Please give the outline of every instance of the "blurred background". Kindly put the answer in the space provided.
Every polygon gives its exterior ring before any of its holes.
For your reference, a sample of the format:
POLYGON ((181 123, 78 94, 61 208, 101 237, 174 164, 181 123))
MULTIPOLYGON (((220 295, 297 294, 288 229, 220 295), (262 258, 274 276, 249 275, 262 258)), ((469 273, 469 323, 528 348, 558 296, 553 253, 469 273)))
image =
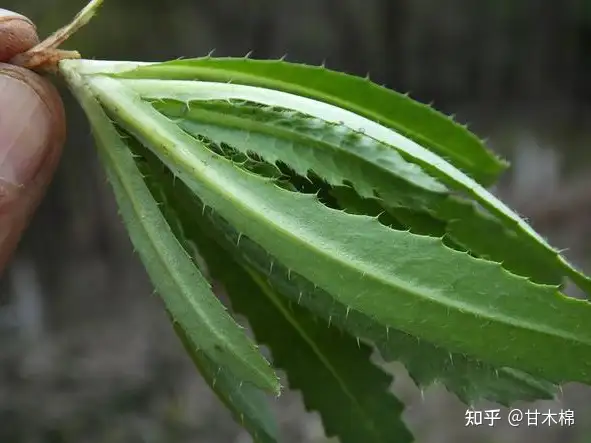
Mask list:
MULTIPOLYGON (((242 56, 252 50, 254 58, 278 58, 288 53, 287 60, 319 65, 360 75, 370 74, 373 80, 435 106, 466 124, 513 164, 494 191, 526 218, 556 246, 587 272, 591 271, 591 125, 591 0, 249 0, 141 0, 108 0, 97 18, 65 46, 97 59, 156 61, 205 55, 215 48, 217 56, 242 56)), ((71 96, 64 90, 69 120, 69 137, 59 171, 11 265, 0 282, 0 443, 90 443, 149 442, 246 443, 252 441, 235 423, 201 379, 178 342, 121 225, 111 192, 98 164, 87 122, 71 96)), ((496 442, 591 443, 591 389, 567 385, 558 401, 521 406, 540 411, 574 409, 576 424, 571 427, 465 427, 465 406, 439 386, 421 392, 397 365, 394 389, 408 406, 405 417, 420 443, 496 442)), ((286 443, 325 442, 317 415, 305 413, 298 393, 286 393, 275 405, 286 443)), ((83 5, 83 0, 3 0, 1 6, 24 14, 36 22, 42 38, 67 22, 83 5)))

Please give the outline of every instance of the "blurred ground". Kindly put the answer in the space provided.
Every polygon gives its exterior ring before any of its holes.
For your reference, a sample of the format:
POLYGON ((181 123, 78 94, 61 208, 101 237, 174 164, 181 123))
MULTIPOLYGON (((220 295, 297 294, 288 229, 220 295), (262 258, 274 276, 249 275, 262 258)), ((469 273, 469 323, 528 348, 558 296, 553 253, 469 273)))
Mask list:
MULTIPOLYGON (((589 150, 590 58, 587 38, 591 35, 591 2, 585 1, 413 0, 297 0, 241 2, 235 0, 158 2, 129 0, 124 2, 106 1, 102 14, 70 44, 89 57, 126 60, 163 60, 183 56, 200 56, 217 47, 217 55, 243 55, 253 48, 255 58, 278 57, 288 53, 288 60, 318 64, 327 58, 327 66, 361 75, 369 71, 374 80, 411 95, 467 122, 479 135, 490 138, 490 146, 513 161, 513 167, 495 191, 576 263, 591 272, 591 155, 589 150)), ((120 224, 108 186, 97 164, 87 124, 72 100, 68 99, 70 135, 58 175, 0 288, 0 443, 90 443, 117 442, 241 443, 250 441, 204 384, 177 341, 120 224)), ((397 365, 395 390, 408 405, 406 419, 421 443, 496 442, 591 443, 591 389, 578 386, 566 386, 558 404, 524 405, 524 409, 574 409, 577 424, 570 428, 465 428, 464 406, 438 386, 421 393, 397 365)), ((304 413, 297 393, 287 393, 276 405, 287 443, 321 443, 321 428, 316 415, 304 413)), ((5 0, 1 7, 17 10, 36 21, 43 36, 64 24, 83 4, 73 0, 5 0)))

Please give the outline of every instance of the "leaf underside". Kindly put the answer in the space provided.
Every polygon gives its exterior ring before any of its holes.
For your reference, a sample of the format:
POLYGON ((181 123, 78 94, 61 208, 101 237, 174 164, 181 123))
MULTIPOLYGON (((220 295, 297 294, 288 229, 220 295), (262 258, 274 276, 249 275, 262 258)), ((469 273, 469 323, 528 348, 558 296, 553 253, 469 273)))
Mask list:
POLYGON ((283 162, 300 175, 314 172, 334 187, 349 183, 361 197, 376 199, 382 211, 392 211, 406 229, 424 226, 420 233, 433 236, 447 235, 452 241, 482 258, 502 263, 505 268, 519 275, 526 276, 539 283, 560 284, 563 278, 562 270, 557 265, 555 256, 537 243, 533 244, 503 227, 498 221, 469 202, 445 192, 447 188, 423 172, 417 165, 407 162, 395 151, 363 134, 358 133, 340 125, 327 123, 289 111, 262 108, 257 106, 223 102, 196 102, 188 103, 165 100, 151 102, 157 110, 173 120, 184 130, 194 136, 204 136, 217 143, 227 143, 247 154, 256 154, 269 163, 283 162), (407 208, 415 211, 413 219, 409 220, 407 208))
POLYGON ((199 197, 241 232, 263 247, 280 262, 329 293, 338 301, 371 317, 385 328, 391 327, 454 351, 467 354, 499 366, 513 367, 554 382, 591 380, 591 332, 586 326, 591 316, 591 304, 567 298, 551 286, 538 285, 508 272, 497 263, 475 258, 445 246, 440 239, 394 230, 381 225, 376 218, 345 213, 322 205, 314 195, 291 192, 275 185, 273 180, 256 175, 214 152, 157 111, 123 83, 109 77, 95 76, 89 82, 93 91, 115 120, 147 146, 199 197), (510 336, 511 346, 506 345, 510 336))
POLYGON ((331 296, 294 273, 289 271, 248 238, 233 230, 231 226, 209 208, 205 208, 183 183, 161 169, 157 176, 153 166, 150 178, 169 188, 167 195, 174 195, 177 209, 182 212, 187 220, 191 220, 199 232, 206 233, 216 241, 232 259, 258 272, 270 286, 294 303, 306 307, 326 321, 325 325, 331 325, 347 331, 353 336, 375 344, 385 361, 401 361, 406 367, 414 381, 420 386, 427 387, 439 381, 468 405, 482 399, 486 399, 506 405, 519 400, 533 400, 553 397, 556 390, 552 384, 532 377, 522 372, 507 368, 498 368, 457 353, 452 353, 393 329, 386 330, 370 318, 335 301, 331 296))
MULTIPOLYGON (((223 100, 248 100, 275 106, 287 103, 290 110, 307 111, 314 116, 349 126, 389 145, 409 161, 419 165, 452 189, 472 199, 500 223, 505 236, 519 237, 519 243, 525 243, 527 249, 531 249, 542 258, 551 261, 561 279, 566 276, 586 292, 591 292, 591 279, 580 272, 553 248, 518 215, 490 193, 479 183, 461 171, 452 158, 448 161, 413 140, 374 121, 363 117, 364 112, 359 111, 360 102, 353 106, 349 103, 341 103, 344 109, 331 105, 333 96, 327 92, 333 87, 328 82, 312 83, 303 83, 303 79, 315 72, 315 68, 281 62, 280 66, 250 59, 245 65, 233 66, 233 72, 242 69, 244 75, 239 75, 229 84, 216 82, 176 81, 170 78, 189 78, 192 69, 192 78, 199 78, 201 59, 183 61, 182 70, 176 65, 167 63, 145 67, 117 75, 132 78, 121 81, 147 99, 171 98, 185 101, 214 99, 223 100), (250 70, 258 71, 260 62, 264 65, 267 77, 277 70, 309 71, 303 76, 293 75, 290 79, 296 89, 306 89, 306 94, 324 102, 312 101, 304 97, 282 92, 294 89, 287 85, 279 85, 265 76, 257 77, 250 70), (269 87, 276 87, 280 90, 271 94, 259 87, 251 85, 262 85, 269 87), (167 81, 133 78, 144 74, 149 78, 160 76, 167 81), (351 113, 354 109, 358 114, 351 113)), ((379 88, 373 92, 380 95, 381 99, 394 109, 401 104, 391 100, 386 91, 379 88)), ((324 70, 321 76, 332 77, 334 85, 339 85, 340 73, 324 70)), ((459 130, 448 121, 447 131, 455 134, 459 130)), ((481 171, 481 163, 473 163, 471 173, 481 171)), ((438 209, 443 214, 449 214, 449 207, 445 206, 438 209)), ((210 76, 219 71, 206 69, 210 76)), ((374 108, 368 107, 365 111, 370 113, 374 108)), ((220 81, 224 81, 224 75, 220 73, 220 81)), ((453 232, 464 232, 456 227, 453 232)), ((348 90, 342 89, 341 93, 346 95, 348 90)), ((545 275, 542 271, 535 276, 545 275)), ((473 236, 475 242, 479 237, 473 236)))

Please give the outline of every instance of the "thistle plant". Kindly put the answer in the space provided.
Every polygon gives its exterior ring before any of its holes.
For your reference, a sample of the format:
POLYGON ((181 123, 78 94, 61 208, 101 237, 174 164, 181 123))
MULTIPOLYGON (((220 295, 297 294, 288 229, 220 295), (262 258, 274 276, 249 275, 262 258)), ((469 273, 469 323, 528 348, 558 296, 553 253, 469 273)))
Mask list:
POLYGON ((101 2, 93 0, 64 32, 18 56, 14 64, 61 75, 88 117, 99 155, 132 242, 177 333, 202 376, 257 442, 277 442, 281 440, 269 409, 269 394, 279 395, 282 389, 276 370, 286 371, 286 388, 300 390, 307 410, 319 412, 327 435, 338 437, 342 443, 413 441, 402 419, 403 404, 389 390, 392 378, 381 362, 401 361, 417 385, 426 387, 438 381, 468 405, 483 398, 503 404, 553 397, 559 385, 570 381, 591 384, 591 306, 588 301, 566 297, 562 291, 569 282, 591 295, 591 278, 575 268, 524 220, 487 190, 509 165, 492 153, 478 137, 454 120, 408 97, 360 78, 319 67, 274 60, 207 57, 152 63, 86 60, 73 51, 61 51, 56 47, 94 14, 101 2), (212 282, 219 283, 231 304, 229 310, 212 289, 212 282), (255 338, 250 338, 232 314, 246 318, 255 338), (263 356, 257 346, 268 346, 270 359, 263 356))

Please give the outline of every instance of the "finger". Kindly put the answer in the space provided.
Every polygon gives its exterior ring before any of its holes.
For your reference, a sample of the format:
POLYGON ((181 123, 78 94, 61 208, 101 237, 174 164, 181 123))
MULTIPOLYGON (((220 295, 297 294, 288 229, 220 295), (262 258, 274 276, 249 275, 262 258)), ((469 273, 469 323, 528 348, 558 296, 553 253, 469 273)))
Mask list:
POLYGON ((2 38, 0 42, 0 62, 4 62, 10 60, 15 56, 28 50, 40 42, 39 41, 34 23, 26 17, 6 9, 0 8, 0 34, 2 38))
MULTIPOLYGON (((0 63, 0 273, 4 267, 10 255, 14 250, 55 171, 65 138, 65 115, 62 101, 57 91, 49 81, 28 70, 0 63)), ((49 236, 52 227, 47 227, 49 236)))

